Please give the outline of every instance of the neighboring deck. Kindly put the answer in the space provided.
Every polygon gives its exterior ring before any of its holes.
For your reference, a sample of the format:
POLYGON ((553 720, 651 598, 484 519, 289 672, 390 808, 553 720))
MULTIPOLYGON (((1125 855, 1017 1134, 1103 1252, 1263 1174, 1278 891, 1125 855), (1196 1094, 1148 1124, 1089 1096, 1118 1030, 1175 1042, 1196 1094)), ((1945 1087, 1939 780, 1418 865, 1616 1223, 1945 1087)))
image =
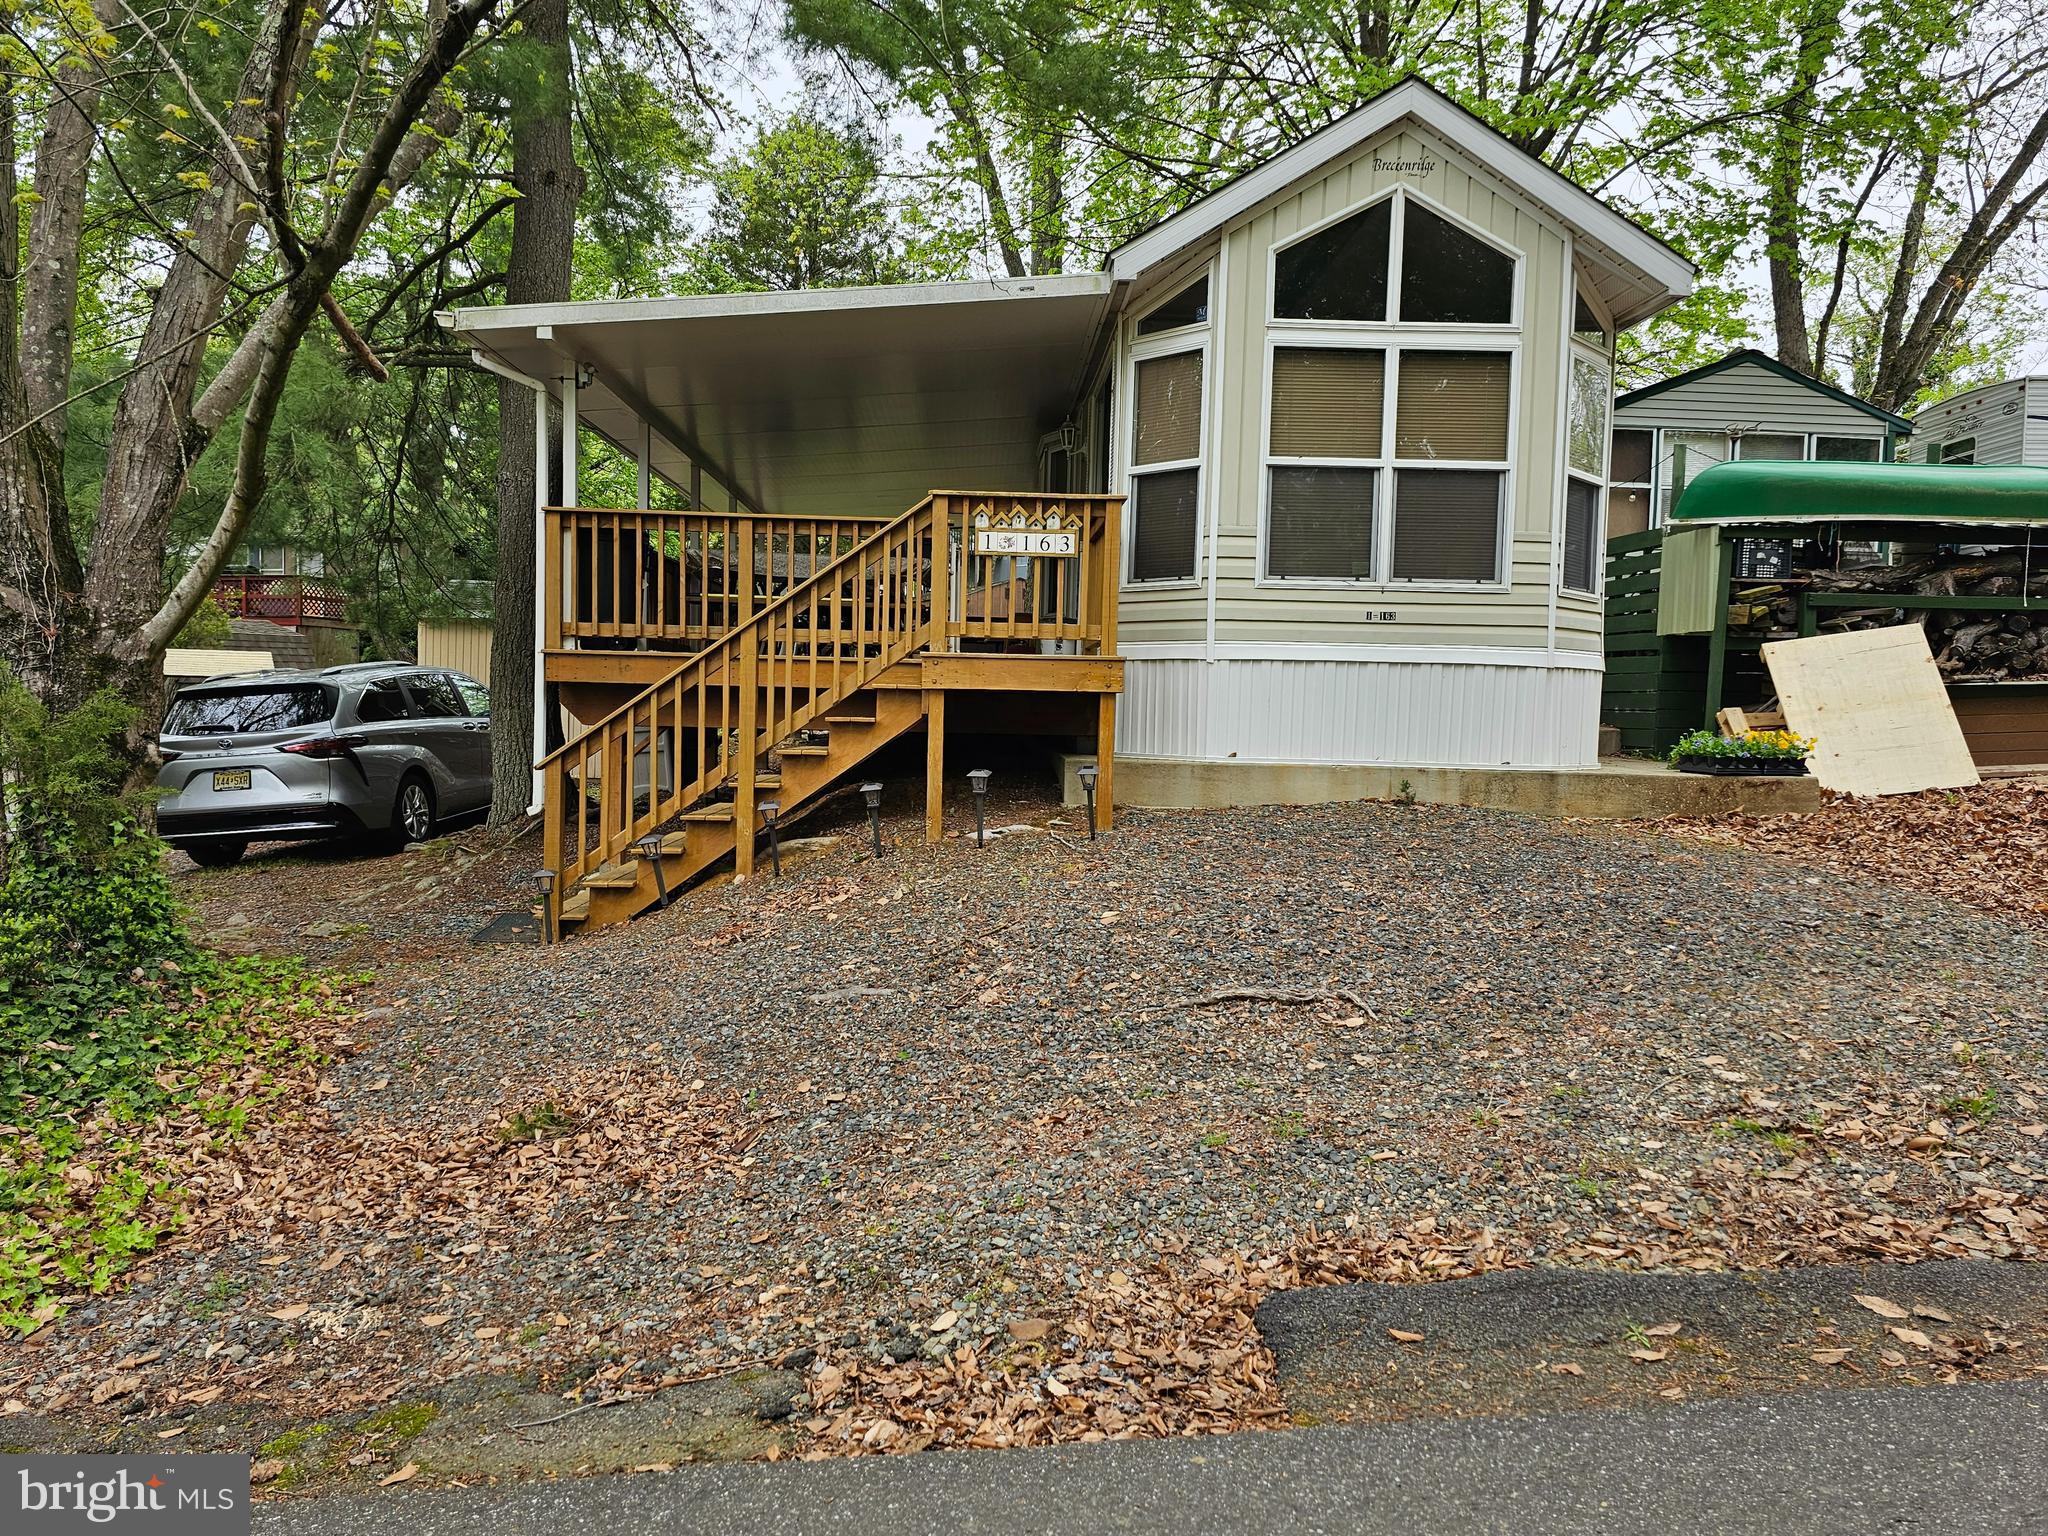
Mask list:
POLYGON ((542 591, 557 594, 542 636, 546 675, 582 731, 541 763, 559 916, 594 923, 631 915, 729 855, 739 875, 752 873, 757 836, 775 820, 785 820, 892 740, 921 724, 927 737, 927 832, 936 839, 949 711, 957 727, 1094 737, 1099 762, 1099 819, 1110 818, 1115 700, 1123 681, 1115 646, 1121 497, 1007 492, 935 492, 897 518, 775 518, 701 512, 549 510, 542 591))

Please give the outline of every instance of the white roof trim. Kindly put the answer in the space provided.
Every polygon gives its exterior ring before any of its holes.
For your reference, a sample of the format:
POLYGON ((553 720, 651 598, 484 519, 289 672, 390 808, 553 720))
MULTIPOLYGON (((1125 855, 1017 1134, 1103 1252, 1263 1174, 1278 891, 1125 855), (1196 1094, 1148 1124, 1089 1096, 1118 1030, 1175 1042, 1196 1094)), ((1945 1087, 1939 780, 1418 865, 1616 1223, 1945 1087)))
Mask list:
POLYGON ((449 313, 456 332, 529 331, 536 325, 625 324, 689 319, 911 307, 1017 299, 1108 296, 1114 279, 1105 272, 1053 276, 653 298, 459 308, 449 313))
POLYGON ((1185 247, 1212 234, 1408 117, 1413 119, 1507 181, 1516 190, 1560 219, 1590 247, 1581 253, 1616 257, 1665 289, 1674 300, 1691 294, 1696 268, 1683 256, 1423 83, 1412 79, 1398 84, 1342 118, 1265 161, 1111 253, 1107 269, 1116 279, 1129 280, 1185 247))

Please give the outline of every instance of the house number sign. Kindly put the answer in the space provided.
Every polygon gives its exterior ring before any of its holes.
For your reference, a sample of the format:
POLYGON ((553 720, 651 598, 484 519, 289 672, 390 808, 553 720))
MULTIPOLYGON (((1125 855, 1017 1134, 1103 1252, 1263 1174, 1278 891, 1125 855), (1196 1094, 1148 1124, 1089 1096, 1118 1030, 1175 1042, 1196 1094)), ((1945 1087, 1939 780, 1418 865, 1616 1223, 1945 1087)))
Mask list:
POLYGON ((978 510, 973 519, 973 552, 984 555, 1049 556, 1074 556, 1080 553, 1080 522, 1055 509, 1034 516, 1019 509, 1006 514, 978 510))

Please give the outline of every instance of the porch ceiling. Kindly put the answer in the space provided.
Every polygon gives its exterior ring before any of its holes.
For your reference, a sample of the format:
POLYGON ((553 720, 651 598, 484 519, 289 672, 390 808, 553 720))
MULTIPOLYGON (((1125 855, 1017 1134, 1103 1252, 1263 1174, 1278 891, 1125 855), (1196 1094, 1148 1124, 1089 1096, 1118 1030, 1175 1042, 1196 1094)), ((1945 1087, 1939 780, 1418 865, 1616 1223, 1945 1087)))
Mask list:
POLYGON ((653 469, 677 484, 688 485, 692 451, 716 480, 771 514, 897 513, 933 488, 1033 488, 1037 440, 1064 420, 1075 400, 1107 312, 1112 279, 1096 273, 1043 278, 702 297, 474 308, 455 311, 453 325, 461 340, 531 377, 553 382, 580 364, 595 376, 578 394, 579 419, 630 455, 638 446, 642 418, 653 427, 653 469))

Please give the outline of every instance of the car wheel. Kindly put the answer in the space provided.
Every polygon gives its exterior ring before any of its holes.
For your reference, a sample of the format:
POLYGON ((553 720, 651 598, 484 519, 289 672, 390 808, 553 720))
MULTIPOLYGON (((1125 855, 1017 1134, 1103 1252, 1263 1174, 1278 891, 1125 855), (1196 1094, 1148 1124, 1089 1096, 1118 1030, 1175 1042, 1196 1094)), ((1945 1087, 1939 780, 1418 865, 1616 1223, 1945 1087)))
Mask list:
POLYGON ((401 783, 393 808, 387 839, 393 849, 402 848, 408 844, 427 840, 433 833, 435 822, 435 803, 432 788, 423 778, 409 777, 401 783))
POLYGON ((232 866, 242 860, 247 844, 239 841, 197 843, 184 850, 195 863, 206 868, 223 868, 232 866))

